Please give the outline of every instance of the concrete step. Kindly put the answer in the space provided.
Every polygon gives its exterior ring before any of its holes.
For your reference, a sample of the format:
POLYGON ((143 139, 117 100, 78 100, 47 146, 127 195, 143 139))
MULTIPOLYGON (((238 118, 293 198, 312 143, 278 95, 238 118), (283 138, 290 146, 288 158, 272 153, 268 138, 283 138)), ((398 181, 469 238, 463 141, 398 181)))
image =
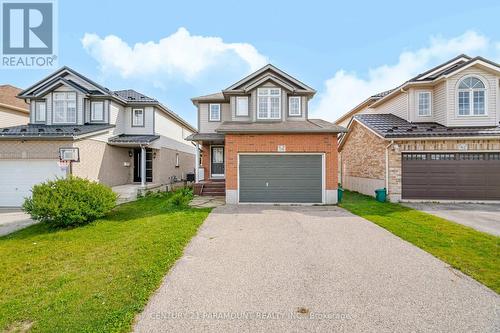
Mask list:
POLYGON ((214 191, 206 191, 204 190, 201 194, 201 196, 225 196, 225 190, 224 192, 214 191))

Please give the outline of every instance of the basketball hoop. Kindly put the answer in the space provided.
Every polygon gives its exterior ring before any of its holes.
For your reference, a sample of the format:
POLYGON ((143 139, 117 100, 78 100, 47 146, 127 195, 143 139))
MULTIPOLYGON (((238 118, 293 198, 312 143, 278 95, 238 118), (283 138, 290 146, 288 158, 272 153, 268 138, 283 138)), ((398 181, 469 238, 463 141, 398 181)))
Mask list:
POLYGON ((71 162, 68 160, 59 160, 58 163, 58 165, 61 170, 62 171, 66 171, 68 168, 71 162))

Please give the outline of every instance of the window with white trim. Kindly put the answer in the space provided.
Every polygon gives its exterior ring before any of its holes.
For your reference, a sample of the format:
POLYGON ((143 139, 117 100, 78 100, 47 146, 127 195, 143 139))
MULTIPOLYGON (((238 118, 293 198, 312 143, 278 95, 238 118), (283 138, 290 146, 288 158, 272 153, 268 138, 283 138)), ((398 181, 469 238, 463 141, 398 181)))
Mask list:
POLYGON ((280 119, 281 113, 281 88, 258 88, 258 102, 257 119, 280 119))
POLYGON ((104 121, 104 102, 102 101, 95 101, 91 102, 91 121, 104 121))
POLYGON ((485 104, 486 100, 486 89, 484 84, 479 78, 472 76, 464 78, 460 82, 458 88, 457 105, 458 103, 458 114, 461 116, 477 116, 486 115, 486 108, 485 104))
POLYGON ((132 126, 135 127, 144 127, 144 117, 145 119, 144 109, 133 109, 132 112, 132 126))
POLYGON ((246 96, 237 96, 236 99, 236 116, 248 116, 248 97, 246 96))
POLYGON ((301 116, 301 97, 299 96, 293 96, 289 97, 289 103, 288 114, 291 116, 301 116))
POLYGON ((419 91, 417 95, 418 111, 418 116, 430 116, 432 111, 430 110, 432 109, 431 92, 429 91, 419 91))
POLYGON ((35 117, 34 121, 37 122, 45 122, 46 120, 46 102, 44 101, 35 101, 35 117))
POLYGON ((55 92, 53 95, 54 110, 53 111, 53 123, 58 124, 72 124, 76 123, 77 112, 76 107, 76 92, 55 92))
POLYGON ((219 104, 209 104, 209 121, 220 121, 221 119, 221 105, 219 104))

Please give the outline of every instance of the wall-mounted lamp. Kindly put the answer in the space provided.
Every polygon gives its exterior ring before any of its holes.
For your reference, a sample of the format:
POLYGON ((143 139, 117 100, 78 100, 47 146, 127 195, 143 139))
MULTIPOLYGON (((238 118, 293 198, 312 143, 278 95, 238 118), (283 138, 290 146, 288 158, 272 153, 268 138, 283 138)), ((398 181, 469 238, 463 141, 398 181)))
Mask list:
POLYGON ((130 150, 128 152, 129 157, 131 158, 133 156, 133 152, 134 151, 130 150))
POLYGON ((153 150, 153 158, 156 158, 156 150, 153 150))

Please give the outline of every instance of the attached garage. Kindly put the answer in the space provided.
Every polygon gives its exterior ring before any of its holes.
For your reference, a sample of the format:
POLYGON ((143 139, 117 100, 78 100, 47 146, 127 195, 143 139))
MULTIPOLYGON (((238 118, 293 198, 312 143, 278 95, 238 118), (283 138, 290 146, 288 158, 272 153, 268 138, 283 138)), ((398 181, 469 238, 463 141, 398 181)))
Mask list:
POLYGON ((402 199, 452 200, 500 200, 500 153, 496 152, 488 153, 459 153, 453 152, 447 153, 438 152, 434 153, 402 153, 402 199))
POLYGON ((0 207, 18 207, 22 205, 24 198, 30 196, 30 191, 33 185, 58 177, 66 177, 66 171, 62 171, 58 165, 57 160, 0 160, 0 182, 1 186, 0 195, 0 207))
POLYGON ((239 164, 239 202, 244 203, 320 203, 324 202, 324 163, 322 154, 238 154, 239 164))

